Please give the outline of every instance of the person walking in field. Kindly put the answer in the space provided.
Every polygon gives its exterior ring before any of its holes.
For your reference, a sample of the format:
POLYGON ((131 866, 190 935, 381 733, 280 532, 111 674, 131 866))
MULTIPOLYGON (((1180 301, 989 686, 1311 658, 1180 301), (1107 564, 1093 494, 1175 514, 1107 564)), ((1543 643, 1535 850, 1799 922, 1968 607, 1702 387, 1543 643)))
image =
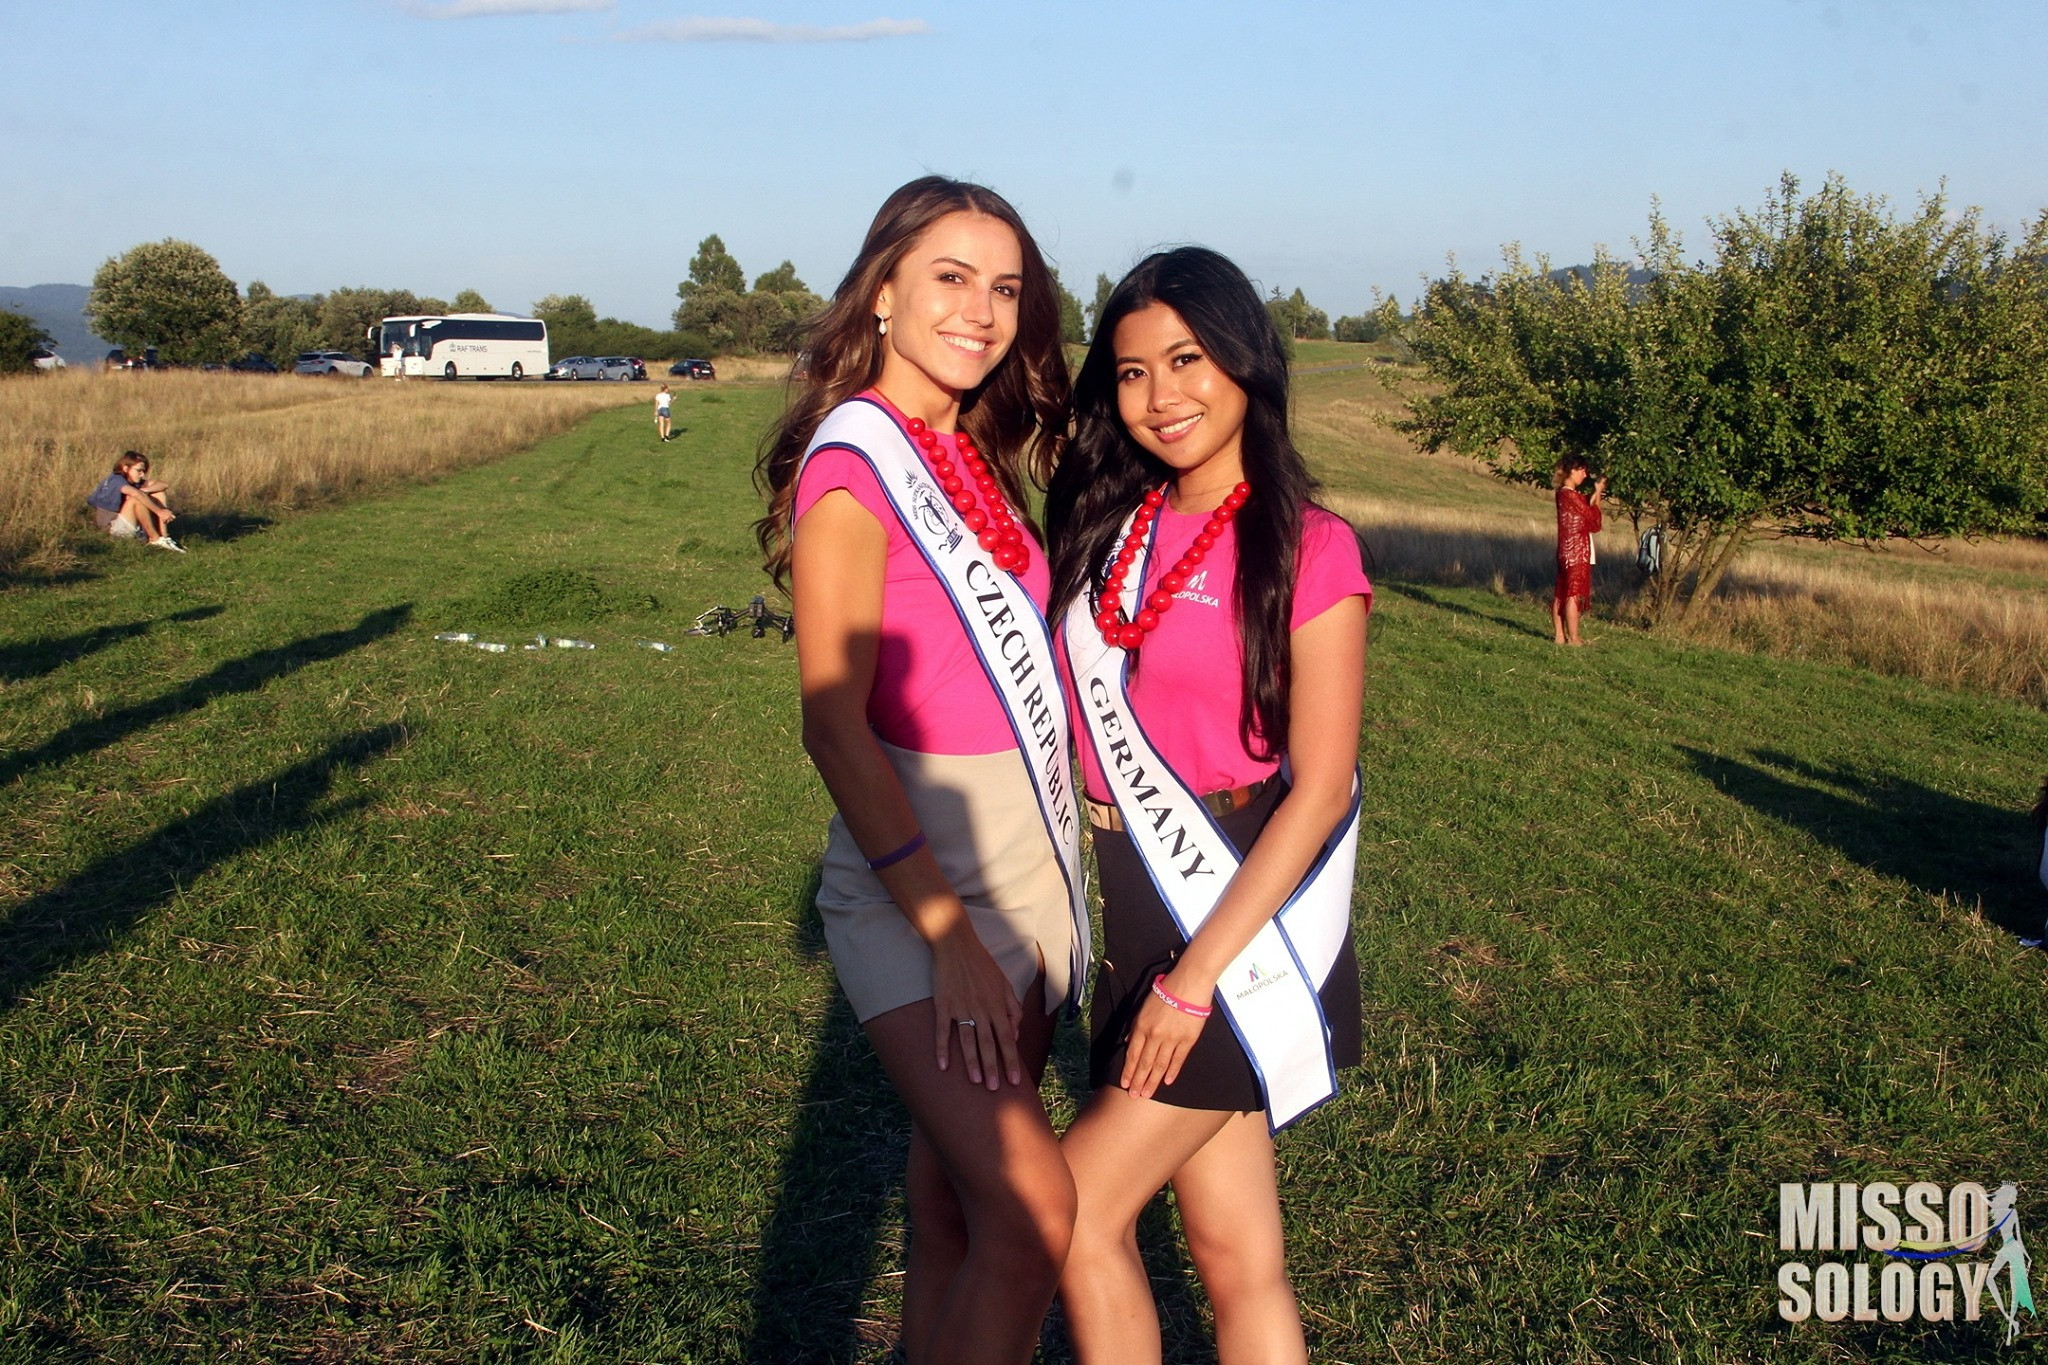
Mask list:
POLYGON ((86 497, 99 529, 118 539, 143 539, 152 547, 183 553, 183 548, 168 533, 169 523, 177 516, 167 505, 168 485, 151 478, 148 458, 139 452, 127 451, 119 458, 109 475, 86 497))
POLYGON ((1023 1362, 1032 1356, 1065 1259, 1074 1215, 1074 1187, 1039 1093, 1057 1012, 1083 985, 1088 934, 1067 718, 1045 615, 1050 573, 1025 511, 1024 478, 1043 481, 1066 431, 1068 390, 1055 281, 1014 208, 988 189, 931 175, 902 186, 882 206, 833 300, 806 336, 807 367, 759 462, 769 512, 756 526, 771 574, 788 585, 802 629, 797 636, 803 743, 836 805, 816 900, 837 977, 912 1121, 905 1191, 909 1224, 900 1343, 910 1365, 1023 1362))
POLYGON ((1557 568, 1552 610, 1555 643, 1562 645, 1583 646, 1580 630, 1581 610, 1591 602, 1591 571, 1596 558, 1592 536, 1602 529, 1601 504, 1607 482, 1604 476, 1594 481, 1590 496, 1580 491, 1590 475, 1590 463, 1582 454, 1566 455, 1556 466, 1557 568))
POLYGON ((1102 885, 1104 948, 1091 1005, 1090 1099, 1063 1138, 1079 1208, 1059 1298, 1082 1365, 1127 1365, 1161 1360, 1161 1325, 1135 1234, 1142 1210, 1171 1183, 1191 1257, 1212 1305, 1221 1362, 1306 1362, 1305 1336, 1286 1268, 1272 1134, 1336 1095, 1338 1070, 1361 1059, 1361 990, 1350 919, 1359 811, 1358 760, 1370 591, 1356 534, 1313 500, 1315 485, 1288 433, 1288 371, 1281 340, 1254 286, 1232 262, 1205 248, 1181 248, 1147 258, 1111 292, 1075 385, 1075 432, 1047 491, 1047 525, 1055 549, 1054 590, 1082 748, 1089 825, 1102 885))
POLYGON ((665 443, 671 439, 671 420, 672 394, 665 382, 655 397, 655 409, 658 433, 661 441, 665 443))

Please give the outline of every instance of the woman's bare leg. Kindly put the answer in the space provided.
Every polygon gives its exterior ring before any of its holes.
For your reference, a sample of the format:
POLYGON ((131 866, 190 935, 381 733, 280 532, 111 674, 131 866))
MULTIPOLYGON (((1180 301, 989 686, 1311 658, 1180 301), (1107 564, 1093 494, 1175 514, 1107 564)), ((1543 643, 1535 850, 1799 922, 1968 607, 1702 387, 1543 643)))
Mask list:
POLYGON ((932 1061, 933 1005, 928 999, 876 1016, 863 1027, 916 1124, 908 1193, 913 1202, 910 1276, 905 1289, 905 1349, 910 1363, 1026 1362, 1033 1353, 1066 1257, 1074 1220, 1075 1190, 1036 1087, 1051 1037, 1051 1020, 1041 1009, 1042 987, 1029 994, 1019 1043, 1033 1063, 1033 1083, 990 1090, 968 1081, 957 1037, 953 1038, 949 1070, 939 1071, 932 1061), (950 1187, 957 1223, 935 1181, 939 1177, 950 1187), (921 1250, 917 1242, 929 1234, 933 1245, 921 1250), (943 1285, 931 1283, 951 1269, 943 1285))
POLYGON ((1563 645, 1568 642, 1563 615, 1564 605, 1562 600, 1554 596, 1551 605, 1551 614, 1553 622, 1555 644, 1563 645))
POLYGON ((1084 1365, 1149 1365, 1162 1359, 1158 1311, 1136 1241, 1136 1223, 1147 1202, 1233 1117, 1225 1112, 1180 1108, 1152 1100, 1139 1100, 1118 1087, 1098 1089, 1061 1140, 1079 1199, 1072 1249, 1059 1287, 1064 1317, 1078 1360, 1084 1365))
POLYGON ((1172 1183, 1192 1259, 1214 1309, 1219 1365, 1281 1365, 1308 1360, 1297 1301, 1287 1276, 1273 1147, 1263 1113, 1237 1114, 1175 1173, 1172 1183))
POLYGON ((150 499, 136 492, 130 491, 123 496, 123 513, 142 530, 146 538, 152 541, 164 536, 166 524, 150 499))
POLYGON ((1581 599, 1575 596, 1566 599, 1563 607, 1566 642, 1574 646, 1583 645, 1580 633, 1581 599))

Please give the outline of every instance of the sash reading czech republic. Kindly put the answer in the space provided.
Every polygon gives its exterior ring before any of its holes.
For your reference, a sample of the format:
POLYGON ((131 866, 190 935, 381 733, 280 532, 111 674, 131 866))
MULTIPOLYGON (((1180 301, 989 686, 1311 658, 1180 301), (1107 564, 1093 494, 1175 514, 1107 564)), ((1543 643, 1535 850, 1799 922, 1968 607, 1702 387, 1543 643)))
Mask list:
POLYGON ((1068 887, 1074 931, 1070 957, 1069 1004, 1078 1003, 1085 984, 1090 945, 1077 811, 1070 765, 1070 731, 1067 711, 1059 687, 1050 628, 1016 576, 996 568, 934 482, 907 435, 888 412, 869 399, 853 399, 836 407, 822 422, 805 453, 805 461, 825 447, 847 450, 868 464, 901 523, 945 589, 1006 715, 1033 785, 1039 811, 1068 887))

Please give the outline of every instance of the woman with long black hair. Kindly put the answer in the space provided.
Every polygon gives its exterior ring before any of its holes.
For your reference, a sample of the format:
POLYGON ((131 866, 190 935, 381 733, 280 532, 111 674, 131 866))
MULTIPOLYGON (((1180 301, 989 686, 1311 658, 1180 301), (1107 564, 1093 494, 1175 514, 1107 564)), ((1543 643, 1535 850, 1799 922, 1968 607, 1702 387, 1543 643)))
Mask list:
POLYGON ((1285 1266, 1271 1133, 1335 1094, 1337 1069, 1358 1060, 1361 1001, 1348 923, 1358 805, 1356 779, 1370 591, 1355 534, 1314 501, 1315 485, 1287 432, 1287 359, 1255 288, 1231 262, 1210 250, 1184 248, 1148 257, 1110 295, 1075 386, 1076 427, 1048 490, 1047 527, 1055 549, 1053 601, 1061 616, 1103 900, 1104 952, 1091 1007, 1091 1099, 1062 1140, 1080 1202, 1060 1299, 1080 1359, 1119 1365, 1160 1359, 1159 1323, 1134 1231, 1142 1208, 1172 1183, 1192 1258, 1212 1302, 1223 1362, 1305 1360, 1304 1336, 1285 1266))
POLYGON ((773 574, 790 586, 797 620, 804 744, 836 805, 816 900, 840 984, 913 1120, 907 1180, 910 1228, 901 1339, 909 1362, 1024 1362, 1032 1353, 1068 1247, 1075 1193, 1038 1092, 1057 1008, 1078 990, 1086 955, 1076 808, 1050 632, 1042 614, 1051 580, 1024 509, 1024 479, 1043 480, 1066 430, 1068 389, 1054 280, 1013 207, 983 187, 929 176, 901 187, 884 203, 832 302, 808 332, 804 375, 758 467, 770 507, 757 528, 773 574))

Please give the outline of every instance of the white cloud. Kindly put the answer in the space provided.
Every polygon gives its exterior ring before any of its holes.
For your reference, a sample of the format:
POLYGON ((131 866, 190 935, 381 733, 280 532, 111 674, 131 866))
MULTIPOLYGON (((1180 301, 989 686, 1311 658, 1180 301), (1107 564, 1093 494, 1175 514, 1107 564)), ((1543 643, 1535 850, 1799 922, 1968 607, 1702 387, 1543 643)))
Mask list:
POLYGON ((662 21, 613 34, 613 41, 692 43, 717 42, 792 43, 862 42, 932 33, 931 25, 920 19, 902 20, 881 18, 857 24, 828 26, 778 23, 756 18, 712 18, 704 17, 662 21))
POLYGON ((404 8, 417 17, 435 19, 466 19, 483 17, 611 11, 616 0, 405 0, 404 8))

